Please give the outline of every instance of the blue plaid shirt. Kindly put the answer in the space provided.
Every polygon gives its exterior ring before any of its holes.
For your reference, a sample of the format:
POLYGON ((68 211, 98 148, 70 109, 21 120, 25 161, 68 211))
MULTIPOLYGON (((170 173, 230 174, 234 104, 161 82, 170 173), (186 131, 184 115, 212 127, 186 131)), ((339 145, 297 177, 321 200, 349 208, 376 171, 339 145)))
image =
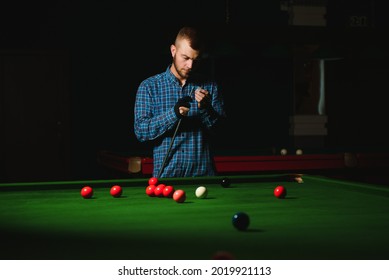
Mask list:
POLYGON ((151 77, 143 81, 140 85, 137 92, 134 111, 135 115, 134 124, 134 131, 137 138, 141 142, 153 140, 153 166, 154 164, 153 176, 157 177, 172 140, 179 119, 174 112, 174 107, 178 99, 188 95, 193 99, 190 104, 190 110, 187 117, 183 117, 180 126, 173 143, 168 157, 160 177, 184 177, 207 176, 215 175, 214 167, 209 145, 209 133, 219 119, 225 116, 223 100, 218 92, 218 88, 216 82, 195 82, 188 79, 185 85, 181 86, 179 82, 171 72, 169 65, 166 71, 151 77), (199 87, 207 89, 211 96, 213 109, 199 109, 197 103, 194 98, 194 92, 199 87))

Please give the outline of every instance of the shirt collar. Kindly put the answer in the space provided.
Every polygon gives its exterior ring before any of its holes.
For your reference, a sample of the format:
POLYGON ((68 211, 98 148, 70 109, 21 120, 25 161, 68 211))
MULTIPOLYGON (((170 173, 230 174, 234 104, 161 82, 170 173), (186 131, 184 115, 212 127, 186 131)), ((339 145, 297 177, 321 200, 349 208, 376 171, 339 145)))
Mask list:
POLYGON ((168 66, 165 73, 166 73, 166 77, 173 83, 178 84, 176 85, 180 86, 180 84, 178 80, 171 71, 170 69, 172 64, 168 65, 168 66))
MULTIPOLYGON (((172 83, 176 84, 176 85, 181 87, 181 84, 171 71, 170 69, 172 64, 169 64, 165 72, 167 79, 169 79, 172 83)), ((184 86, 185 87, 190 86, 192 87, 199 83, 196 83, 196 77, 192 77, 192 76, 188 78, 184 86)))

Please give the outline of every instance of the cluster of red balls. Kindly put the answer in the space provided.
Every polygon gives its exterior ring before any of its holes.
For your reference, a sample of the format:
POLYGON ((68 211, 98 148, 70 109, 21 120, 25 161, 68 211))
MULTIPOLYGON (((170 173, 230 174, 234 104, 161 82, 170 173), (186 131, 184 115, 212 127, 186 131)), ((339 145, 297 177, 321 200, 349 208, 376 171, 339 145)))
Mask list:
POLYGON ((178 203, 183 203, 186 199, 186 195, 185 191, 180 189, 176 190, 173 186, 160 183, 156 177, 151 177, 148 182, 148 186, 146 188, 146 194, 150 197, 159 197, 172 198, 178 203))
MULTIPOLYGON (((86 199, 89 199, 93 197, 93 188, 89 186, 84 186, 81 190, 81 196, 86 199)), ((110 195, 115 198, 121 197, 123 191, 120 185, 115 185, 111 187, 110 191, 110 195)))

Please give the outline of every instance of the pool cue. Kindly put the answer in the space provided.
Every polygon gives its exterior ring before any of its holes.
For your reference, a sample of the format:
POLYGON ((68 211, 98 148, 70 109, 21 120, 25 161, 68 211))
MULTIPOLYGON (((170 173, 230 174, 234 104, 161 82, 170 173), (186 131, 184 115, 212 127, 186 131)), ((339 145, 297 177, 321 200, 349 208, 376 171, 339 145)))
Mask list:
POLYGON ((182 119, 181 117, 178 122, 175 130, 171 141, 167 152, 164 159, 160 170, 159 170, 157 178, 159 179, 165 166, 167 158, 170 153, 172 146, 173 143, 175 139, 176 135, 181 123, 182 119))
MULTIPOLYGON (((180 118, 178 122, 174 133, 170 144, 167 152, 163 161, 163 163, 160 170, 159 170, 157 178, 159 179, 162 172, 165 167, 166 161, 170 153, 172 146, 172 145, 174 141, 179 128, 181 124, 182 118, 180 118)), ((195 90, 194 87, 188 96, 190 96, 192 99, 191 95, 195 90)))

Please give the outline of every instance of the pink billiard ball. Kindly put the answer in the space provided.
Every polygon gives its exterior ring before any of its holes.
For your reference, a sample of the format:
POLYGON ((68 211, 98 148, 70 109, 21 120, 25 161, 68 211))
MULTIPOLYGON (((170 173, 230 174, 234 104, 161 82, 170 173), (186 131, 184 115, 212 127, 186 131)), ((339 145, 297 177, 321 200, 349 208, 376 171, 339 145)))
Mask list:
POLYGON ((155 187, 154 192, 155 196, 158 197, 163 197, 163 190, 165 187, 165 185, 163 184, 159 184, 159 185, 155 187))
POLYGON ((274 190, 274 195, 278 198, 282 199, 286 197, 286 188, 282 186, 277 186, 274 190))
POLYGON ((228 251, 217 251, 217 252, 213 254, 212 259, 217 260, 231 260, 235 259, 235 256, 231 253, 228 251))
POLYGON ((81 190, 81 196, 86 199, 88 199, 92 197, 93 195, 93 189, 89 186, 84 186, 81 190))
POLYGON ((178 203, 183 203, 186 199, 186 194, 184 190, 178 189, 180 190, 176 190, 173 194, 173 199, 178 203))
POLYGON ((173 187, 169 185, 170 186, 166 186, 163 190, 163 196, 168 198, 172 198, 174 191, 175 191, 173 187))
POLYGON ((114 196, 112 197, 117 198, 121 196, 123 191, 122 190, 121 186, 117 185, 115 185, 111 187, 110 192, 111 196, 114 196))
POLYGON ((158 182, 158 179, 155 177, 151 177, 148 182, 149 185, 152 185, 157 186, 158 182))

